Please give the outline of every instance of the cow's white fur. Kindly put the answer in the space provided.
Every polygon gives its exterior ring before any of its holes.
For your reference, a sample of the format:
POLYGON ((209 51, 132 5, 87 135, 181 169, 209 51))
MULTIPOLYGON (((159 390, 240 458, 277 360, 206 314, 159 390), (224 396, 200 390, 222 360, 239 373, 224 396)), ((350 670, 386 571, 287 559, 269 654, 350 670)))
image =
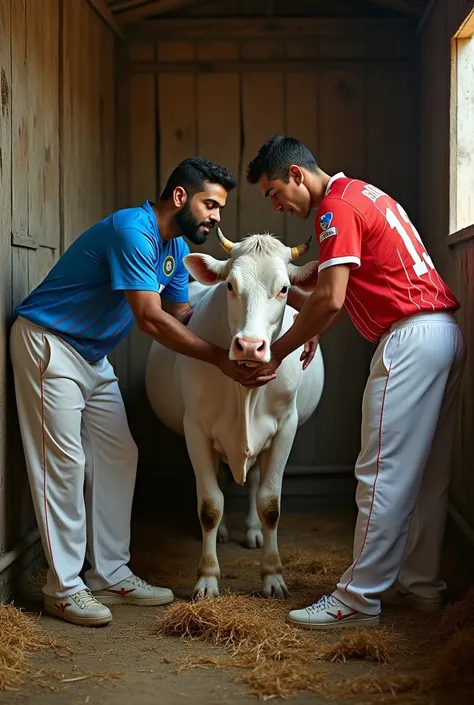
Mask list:
MULTIPOLYGON (((147 363, 146 376, 147 394, 153 409, 162 422, 177 433, 184 434, 196 479, 199 512, 203 536, 202 553, 194 595, 198 597, 217 595, 220 571, 216 551, 216 537, 226 541, 227 530, 223 521, 223 494, 218 483, 219 458, 227 463, 236 482, 243 485, 248 477, 250 495, 249 512, 247 520, 247 543, 251 546, 261 546, 263 528, 263 548, 261 566, 263 595, 284 597, 287 593, 278 552, 277 531, 283 473, 297 430, 314 412, 320 400, 324 383, 324 368, 322 354, 319 346, 312 364, 303 372, 300 360, 301 348, 288 355, 278 369, 276 379, 261 388, 249 390, 234 382, 212 365, 175 353, 153 341, 147 363)), ((203 338, 226 349, 230 348, 234 337, 256 337, 268 341, 268 346, 291 326, 296 311, 286 304, 286 296, 279 294, 283 286, 308 278, 318 264, 313 262, 298 268, 290 263, 290 250, 270 235, 253 235, 234 245, 229 259, 222 261, 200 254, 187 255, 185 264, 194 277, 208 286, 193 282, 190 286, 190 299, 194 312, 187 327, 203 338), (228 290, 227 281, 232 283, 234 292, 228 290)))

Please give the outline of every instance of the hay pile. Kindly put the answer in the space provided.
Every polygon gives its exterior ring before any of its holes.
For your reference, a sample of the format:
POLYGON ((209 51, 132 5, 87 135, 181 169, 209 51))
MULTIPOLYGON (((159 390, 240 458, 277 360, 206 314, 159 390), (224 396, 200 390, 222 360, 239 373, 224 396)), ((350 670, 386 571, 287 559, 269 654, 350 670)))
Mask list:
MULTIPOLYGON (((178 673, 191 668, 242 668, 246 673, 237 674, 233 679, 248 685, 252 693, 261 699, 275 698, 292 699, 300 692, 313 692, 330 699, 351 699, 355 702, 391 703, 396 698, 399 703, 426 705, 436 702, 434 696, 452 695, 457 705, 472 704, 474 698, 474 588, 461 602, 444 610, 440 619, 411 613, 413 621, 419 620, 412 634, 412 642, 389 626, 382 626, 376 629, 333 630, 329 633, 300 630, 285 622, 288 604, 227 592, 218 597, 194 603, 176 602, 167 609, 158 626, 159 634, 178 635, 185 640, 198 640, 224 647, 229 653, 229 657, 209 656, 195 658, 191 656, 176 661, 178 673), (384 665, 384 671, 378 670, 358 678, 334 678, 334 670, 329 674, 323 662, 344 663, 350 659, 361 659, 384 665)), ((303 554, 298 554, 294 561, 302 565, 303 554)))
POLYGON ((299 691, 324 693, 327 671, 322 662, 340 662, 358 658, 385 663, 400 647, 401 637, 392 630, 385 628, 374 630, 359 629, 341 634, 341 630, 335 630, 338 637, 335 643, 331 635, 301 630, 285 622, 283 612, 288 607, 278 602, 229 593, 225 593, 217 598, 203 600, 195 603, 177 602, 168 608, 158 624, 158 632, 162 635, 178 635, 183 639, 204 641, 210 644, 223 646, 231 656, 224 658, 209 656, 195 658, 191 656, 176 661, 177 673, 192 668, 233 668, 244 669, 250 672, 236 676, 235 680, 249 685, 252 693, 263 699, 278 697, 288 699, 295 697, 299 691))
POLYGON ((392 702, 396 698, 398 703, 429 705, 438 701, 433 698, 447 698, 458 705, 471 705, 474 701, 474 588, 471 588, 465 597, 457 603, 445 608, 430 641, 422 642, 421 649, 424 653, 411 660, 408 654, 410 665, 400 676, 393 673, 387 675, 369 674, 356 679, 344 681, 331 690, 331 696, 335 698, 345 696, 349 692, 356 696, 377 695, 377 702, 383 703, 392 702), (437 648, 433 653, 433 639, 438 639, 437 648))
POLYGON ((51 637, 42 633, 35 618, 21 611, 12 605, 5 605, 0 603, 0 691, 16 687, 24 678, 28 670, 28 657, 30 653, 41 648, 58 646, 57 642, 51 637))

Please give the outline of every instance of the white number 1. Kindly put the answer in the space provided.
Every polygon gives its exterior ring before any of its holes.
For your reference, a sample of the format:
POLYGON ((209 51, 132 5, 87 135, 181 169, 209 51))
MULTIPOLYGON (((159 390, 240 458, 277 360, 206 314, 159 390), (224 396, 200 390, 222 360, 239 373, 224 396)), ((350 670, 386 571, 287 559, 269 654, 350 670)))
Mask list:
MULTIPOLYGON (((387 207, 385 216, 388 223, 392 228, 396 229, 403 241, 409 254, 412 258, 414 263, 413 269, 416 275, 420 276, 427 273, 428 269, 427 265, 434 270, 433 262, 427 253, 423 249, 422 256, 419 255, 409 235, 403 225, 392 210, 387 207)), ((401 217, 411 228, 418 241, 423 245, 420 235, 409 219, 403 208, 397 203, 397 208, 401 217)))

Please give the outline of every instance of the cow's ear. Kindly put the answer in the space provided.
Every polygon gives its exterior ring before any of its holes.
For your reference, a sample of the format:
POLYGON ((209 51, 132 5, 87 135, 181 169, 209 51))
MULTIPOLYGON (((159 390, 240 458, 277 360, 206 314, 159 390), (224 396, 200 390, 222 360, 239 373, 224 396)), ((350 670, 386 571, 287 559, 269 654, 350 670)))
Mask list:
POLYGON ((296 287, 304 291, 312 291, 316 288, 318 277, 318 269, 319 261, 312 261, 301 266, 296 266, 290 263, 288 266, 288 272, 291 284, 296 287))
POLYGON ((185 256, 183 260, 186 268, 193 277, 197 281, 204 285, 213 285, 226 279, 230 260, 220 261, 207 254, 193 253, 185 256))

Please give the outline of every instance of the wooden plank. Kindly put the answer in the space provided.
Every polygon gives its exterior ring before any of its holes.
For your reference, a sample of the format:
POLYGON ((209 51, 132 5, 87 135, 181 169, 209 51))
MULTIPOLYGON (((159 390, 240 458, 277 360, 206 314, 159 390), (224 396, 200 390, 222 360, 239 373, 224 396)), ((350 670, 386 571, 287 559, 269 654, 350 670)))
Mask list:
POLYGON ((284 58, 286 48, 285 43, 278 40, 260 40, 243 42, 241 45, 241 58, 243 61, 264 59, 277 60, 284 58))
MULTIPOLYGON (((214 161, 227 167, 238 177, 240 153, 240 99, 239 76, 235 74, 223 74, 211 75, 203 74, 197 75, 197 87, 196 91, 197 101, 197 138, 196 153, 200 156, 214 161), (219 110, 209 110, 209 95, 219 96, 219 110)), ((226 207, 222 212, 221 228, 233 240, 238 239, 238 221, 237 217, 238 195, 238 190, 234 189, 228 196, 226 207)), ((214 232, 212 231, 205 246, 189 246, 196 251, 204 251, 220 259, 225 257, 224 252, 219 244, 214 232)))
POLYGON ((462 386, 459 404, 455 440, 453 450, 453 466, 451 478, 451 500, 457 510, 473 529, 474 485, 474 463, 472 451, 472 430, 474 422, 474 300, 472 292, 474 277, 474 240, 463 243, 453 251, 452 264, 452 279, 451 284, 457 297, 461 301, 462 305, 457 317, 465 338, 467 354, 467 359, 462 381, 462 386))
POLYGON ((156 147, 155 121, 156 109, 155 88, 156 82, 153 74, 131 76, 130 89, 130 200, 133 206, 141 205, 146 199, 155 200, 157 195, 156 174, 156 147))
POLYGON ((115 88, 117 99, 115 146, 115 183, 116 209, 130 206, 130 185, 129 181, 130 155, 130 89, 129 64, 126 47, 118 44, 115 48, 115 88))
MULTIPOLYGON (((157 58, 159 62, 179 62, 192 61, 195 57, 195 47, 192 42, 174 41, 160 41, 157 45, 157 58)), ((159 67, 157 70, 161 70, 159 67)))
MULTIPOLYGON (((394 141, 401 150, 404 156, 403 141, 407 134, 400 134, 395 103, 401 99, 397 93, 398 84, 395 73, 386 74, 382 67, 373 66, 367 77, 367 159, 364 178, 388 193, 396 199, 403 201, 401 191, 404 178, 408 177, 406 166, 400 174, 400 162, 394 146, 394 141), (393 158, 389 160, 384 157, 389 152, 393 158)), ((403 109, 408 108, 403 102, 403 109)))
POLYGON ((104 0, 86 0, 97 14, 106 24, 121 40, 125 40, 125 37, 121 29, 114 16, 108 7, 104 0))
POLYGON ((244 146, 242 157, 239 193, 240 202, 239 225, 240 238, 252 233, 261 233, 268 231, 283 239, 284 233, 284 221, 282 216, 275 213, 269 203, 264 203, 257 186, 248 184, 245 178, 248 162, 255 157, 260 146, 274 134, 284 134, 284 76, 280 73, 247 73, 242 75, 242 126, 244 146))
POLYGON ((41 242, 44 235, 45 223, 44 166, 44 126, 46 115, 44 96, 44 40, 47 23, 42 5, 38 3, 26 3, 28 32, 26 33, 27 41, 28 83, 29 108, 28 114, 29 152, 28 156, 29 166, 29 188, 28 213, 30 236, 41 242))
POLYGON ((117 43, 113 34, 103 27, 101 31, 101 42, 100 55, 101 71, 99 105, 100 139, 103 147, 103 163, 101 171, 103 186, 103 200, 101 217, 111 213, 115 208, 116 199, 115 190, 115 148, 116 102, 114 76, 115 72, 115 57, 114 50, 117 43))
POLYGON ((339 60, 344 59, 351 59, 363 57, 365 52, 364 41, 364 37, 340 38, 333 38, 327 39, 323 37, 318 42, 319 57, 323 59, 328 58, 335 58, 339 60))
POLYGON ((71 29, 77 9, 76 3, 62 3, 61 8, 62 13, 61 24, 61 64, 62 70, 60 90, 61 94, 60 119, 60 181, 61 203, 60 209, 61 227, 61 252, 65 251, 72 240, 71 231, 71 224, 73 220, 71 197, 75 175, 75 171, 71 168, 73 161, 74 144, 73 133, 73 94, 74 88, 73 69, 75 46, 71 38, 71 29))
POLYGON ((448 236, 447 243, 449 247, 453 247, 469 240, 474 239, 474 224, 455 232, 448 236))
POLYGON ((145 44, 133 44, 129 46, 129 53, 130 61, 147 61, 154 60, 155 56, 155 47, 154 43, 150 42, 145 44))
MULTIPOLYGON (((11 63, 11 31, 10 0, 0 0, 0 26, 2 33, 2 40, 0 44, 0 340, 6 341, 8 337, 8 324, 11 313, 11 267, 10 244, 11 222, 11 95, 12 68, 11 63)), ((0 555, 8 551, 8 491, 6 474, 10 468, 7 451, 7 419, 9 411, 7 400, 7 383, 8 347, 4 343, 0 345, 0 555)))
POLYGON ((159 191, 161 192, 172 170, 184 159, 195 154, 196 144, 195 76, 188 73, 172 75, 164 73, 158 75, 158 103, 160 143, 159 184, 159 191))
POLYGON ((28 148, 28 77, 26 34, 26 0, 17 0, 11 6, 12 46, 12 91, 15 98, 11 106, 12 134, 12 230, 13 236, 29 237, 28 225, 28 177, 29 171, 28 148))
MULTIPOLYGON (((285 130, 286 134, 301 141, 310 150, 318 161, 318 82, 316 73, 312 72, 286 73, 285 78, 285 130)), ((306 221, 290 217, 285 218, 286 229, 285 236, 285 243, 291 246, 304 242, 314 233, 314 219, 312 215, 306 221)), ((318 247, 314 245, 310 250, 299 262, 303 263, 317 258, 318 247)))
POLYGON ((256 18, 249 22, 248 18, 228 18, 161 19, 135 23, 123 29, 129 41, 134 42, 156 41, 163 37, 169 41, 173 40, 184 41, 209 41, 209 37, 217 37, 221 40, 228 39, 240 40, 251 39, 261 40, 275 38, 285 41, 310 37, 337 37, 374 36, 381 32, 392 32, 396 34, 414 32, 415 23, 411 20, 401 19, 360 18, 317 18, 313 17, 299 18, 256 18))
POLYGON ((43 5, 43 12, 47 20, 44 24, 43 59, 43 90, 42 101, 44 114, 42 155, 43 177, 44 218, 43 227, 39 241, 51 247, 59 247, 60 243, 59 173, 59 27, 59 8, 57 0, 44 0, 43 5))
POLYGON ((381 6, 396 10, 405 14, 416 17, 420 17, 422 12, 422 7, 423 7, 421 3, 414 3, 409 0, 368 0, 368 1, 381 6))
POLYGON ((237 60, 239 57, 239 45, 237 42, 223 41, 213 41, 205 44, 198 43, 196 46, 196 58, 198 61, 221 60, 237 60))
POLYGON ((321 71, 319 87, 320 103, 320 166, 329 173, 342 170, 347 170, 347 176, 359 175, 364 169, 365 138, 364 129, 364 78, 362 72, 353 69, 352 61, 350 68, 325 70, 321 71))
POLYGON ((158 15, 198 6, 206 3, 210 0, 155 0, 142 3, 137 7, 133 7, 122 11, 115 10, 115 15, 119 24, 124 25, 158 15))
MULTIPOLYGON (((160 72, 169 74, 174 73, 215 73, 222 72, 233 73, 237 72, 246 73, 260 73, 264 72, 275 73, 293 72, 317 70, 338 70, 343 71, 348 65, 348 59, 323 59, 289 60, 274 61, 270 60, 224 61, 206 61, 194 62, 182 61, 158 62, 154 61, 144 62, 135 62, 131 64, 131 72, 136 73, 143 73, 160 72)), ((365 71, 375 64, 382 64, 387 72, 397 67, 405 60, 389 58, 373 60, 355 59, 350 61, 350 68, 365 71)), ((406 59, 405 64, 412 66, 411 62, 406 59)))

